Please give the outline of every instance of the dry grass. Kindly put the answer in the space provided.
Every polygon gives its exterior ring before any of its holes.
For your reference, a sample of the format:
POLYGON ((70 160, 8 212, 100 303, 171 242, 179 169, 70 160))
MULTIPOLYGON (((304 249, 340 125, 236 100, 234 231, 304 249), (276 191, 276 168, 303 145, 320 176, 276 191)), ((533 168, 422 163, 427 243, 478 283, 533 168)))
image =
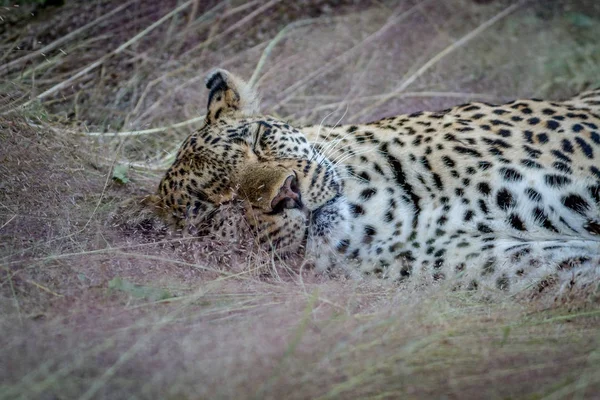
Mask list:
POLYGON ((291 261, 274 260, 247 247, 179 238, 158 232, 154 238, 113 227, 109 216, 123 200, 142 190, 151 191, 181 140, 201 121, 206 101, 203 77, 214 65, 227 68, 255 81, 262 93, 264 111, 301 123, 366 121, 403 112, 444 107, 474 99, 496 101, 516 97, 561 97, 600 83, 600 5, 595 1, 493 2, 482 6, 466 0, 378 1, 164 1, 158 2, 104 0, 43 8, 25 5, 0 9, 0 60, 0 363, 0 398, 523 398, 532 399, 593 398, 600 390, 600 314, 597 293, 575 293, 554 304, 552 297, 514 299, 490 292, 484 296, 452 291, 444 285, 395 287, 386 283, 324 278, 291 261), (126 185, 111 179, 114 166, 129 166, 126 185))

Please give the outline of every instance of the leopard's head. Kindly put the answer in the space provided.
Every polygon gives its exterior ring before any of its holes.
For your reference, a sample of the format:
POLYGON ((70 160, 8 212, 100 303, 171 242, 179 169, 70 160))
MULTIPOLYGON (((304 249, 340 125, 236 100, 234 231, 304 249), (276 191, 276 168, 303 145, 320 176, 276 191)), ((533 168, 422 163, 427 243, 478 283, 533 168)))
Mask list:
POLYGON ((225 70, 217 69, 206 78, 206 86, 210 90, 206 117, 204 126, 187 138, 179 150, 176 159, 161 181, 157 195, 163 215, 173 225, 196 234, 233 240, 243 229, 240 222, 244 222, 258 243, 280 254, 298 253, 303 254, 307 251, 318 259, 328 258, 349 228, 349 207, 343 195, 343 184, 334 165, 309 143, 302 132, 283 121, 258 114, 258 98, 248 84, 225 70), (241 214, 243 219, 236 219, 235 213, 241 214))

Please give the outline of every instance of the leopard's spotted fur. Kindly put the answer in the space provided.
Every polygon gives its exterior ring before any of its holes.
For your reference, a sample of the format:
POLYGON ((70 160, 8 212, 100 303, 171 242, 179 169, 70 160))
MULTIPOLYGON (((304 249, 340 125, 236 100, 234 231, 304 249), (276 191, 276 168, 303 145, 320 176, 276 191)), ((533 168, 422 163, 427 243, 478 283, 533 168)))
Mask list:
POLYGON ((171 225, 200 234, 235 240, 241 228, 232 223, 231 204, 238 205, 257 241, 282 254, 299 253, 314 260, 320 270, 342 269, 399 281, 418 276, 436 279, 455 278, 472 288, 485 281, 505 290, 530 284, 571 268, 570 274, 587 272, 597 277, 600 252, 600 90, 588 92, 566 101, 519 100, 500 105, 470 103, 442 111, 402 115, 367 124, 332 127, 315 126, 298 129, 282 121, 258 114, 255 95, 242 80, 223 70, 216 70, 206 79, 210 94, 205 126, 188 137, 159 186, 155 201, 171 225))

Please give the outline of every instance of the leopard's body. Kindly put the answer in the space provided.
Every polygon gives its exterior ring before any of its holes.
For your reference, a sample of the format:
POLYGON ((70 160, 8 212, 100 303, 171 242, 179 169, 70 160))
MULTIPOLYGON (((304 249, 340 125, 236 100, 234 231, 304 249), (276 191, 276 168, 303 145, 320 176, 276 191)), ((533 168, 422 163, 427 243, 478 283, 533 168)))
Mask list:
POLYGON ((178 228, 234 240, 240 230, 226 206, 239 203, 242 214, 259 242, 280 253, 300 253, 313 260, 320 270, 340 269, 399 281, 418 276, 435 280, 453 277, 473 288, 484 282, 505 290, 535 283, 557 273, 581 274, 585 272, 599 277, 600 241, 600 90, 588 92, 567 101, 520 100, 500 105, 470 103, 439 112, 425 112, 384 119, 374 123, 334 127, 316 126, 297 129, 281 121, 258 114, 254 95, 244 82, 225 71, 217 70, 206 80, 210 93, 206 124, 187 139, 160 185, 155 201, 164 217, 178 228))

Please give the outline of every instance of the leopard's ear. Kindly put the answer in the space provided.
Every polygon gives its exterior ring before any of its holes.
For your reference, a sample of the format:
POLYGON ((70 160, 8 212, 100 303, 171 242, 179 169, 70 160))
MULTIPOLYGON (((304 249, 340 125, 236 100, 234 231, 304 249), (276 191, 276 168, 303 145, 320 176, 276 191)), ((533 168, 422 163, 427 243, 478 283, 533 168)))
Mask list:
POLYGON ((255 92, 250 85, 238 77, 223 69, 214 69, 207 77, 205 81, 206 87, 210 90, 206 121, 210 124, 227 117, 241 117, 254 115, 258 113, 258 108, 259 101, 255 92))

